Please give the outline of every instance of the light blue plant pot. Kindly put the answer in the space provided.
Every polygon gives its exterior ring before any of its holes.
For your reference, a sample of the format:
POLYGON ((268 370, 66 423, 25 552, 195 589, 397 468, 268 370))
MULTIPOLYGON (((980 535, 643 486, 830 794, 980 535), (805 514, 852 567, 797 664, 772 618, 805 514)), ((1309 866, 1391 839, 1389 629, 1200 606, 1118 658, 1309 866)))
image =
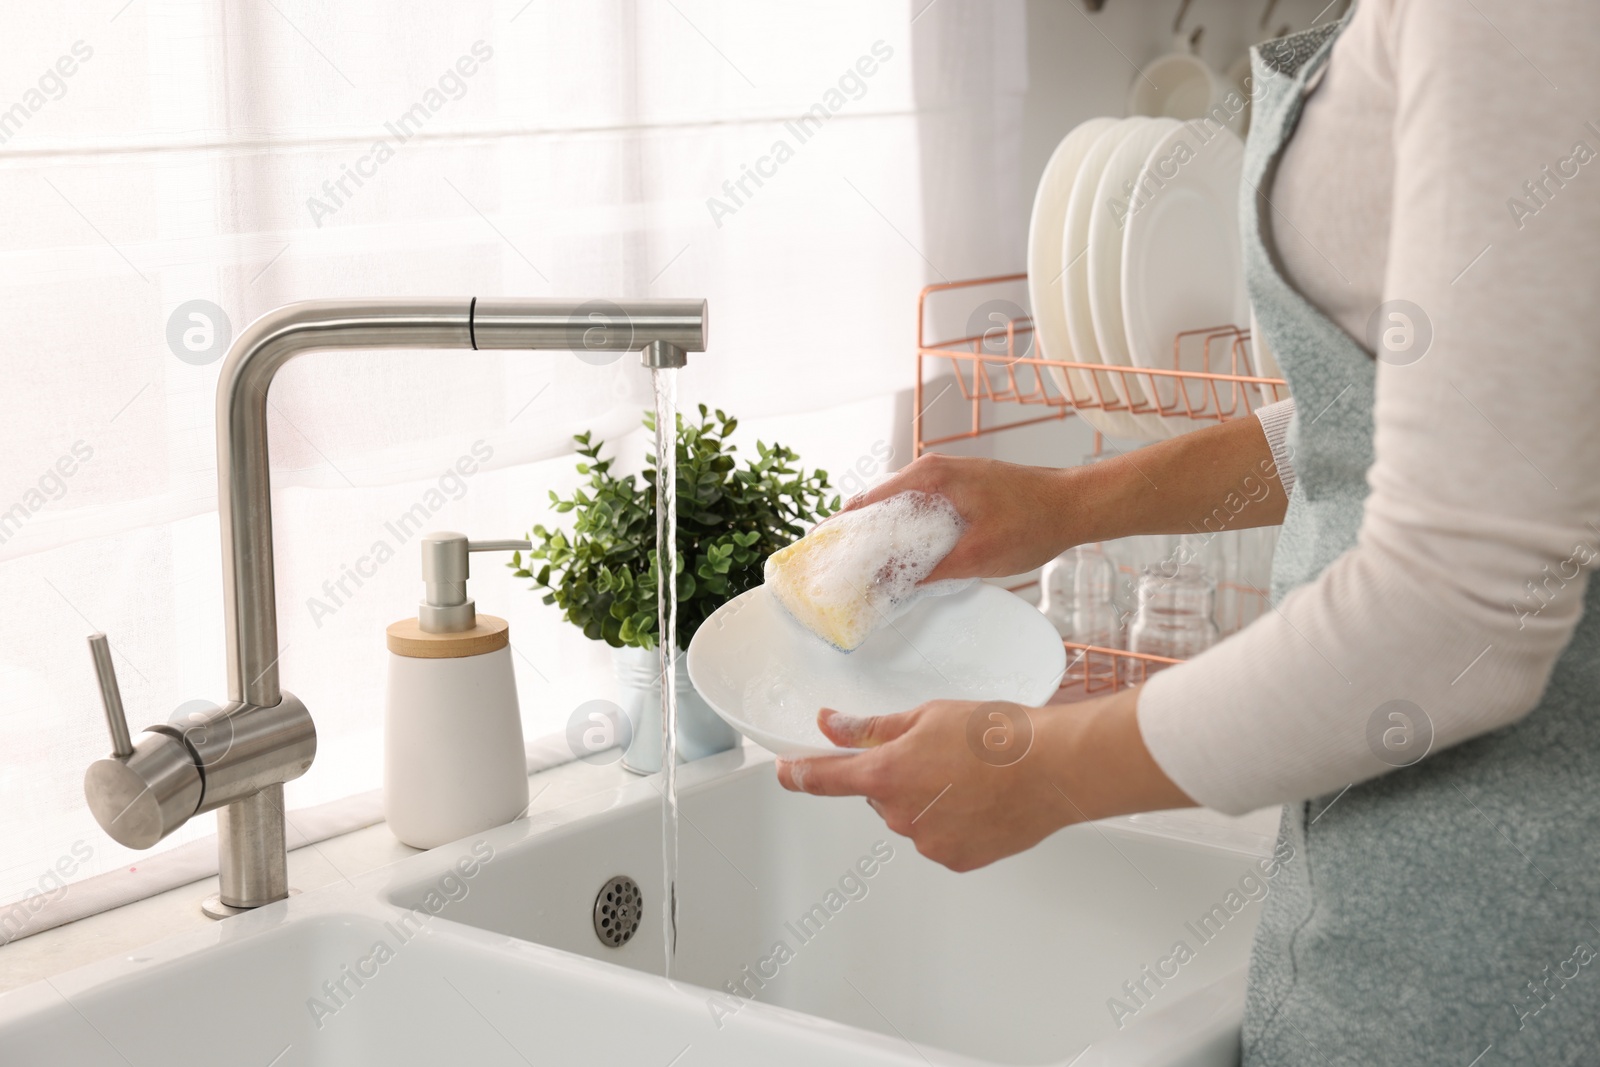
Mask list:
MULTIPOLYGON (((631 740, 622 757, 623 768, 640 775, 658 773, 662 767, 663 725, 658 650, 627 647, 612 650, 613 668, 619 691, 619 702, 631 726, 631 740)), ((738 733, 715 713, 697 691, 688 677, 685 656, 680 652, 675 661, 676 688, 678 704, 677 763, 682 764, 734 748, 741 741, 738 733)))

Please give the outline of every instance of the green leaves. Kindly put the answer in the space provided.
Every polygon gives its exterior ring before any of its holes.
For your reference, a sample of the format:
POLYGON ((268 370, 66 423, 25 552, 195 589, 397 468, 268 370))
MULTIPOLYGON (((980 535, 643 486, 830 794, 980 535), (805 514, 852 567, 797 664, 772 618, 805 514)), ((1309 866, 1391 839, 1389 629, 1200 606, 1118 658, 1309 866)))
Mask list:
MULTIPOLYGON (((806 527, 839 508, 823 471, 805 472, 793 450, 757 441, 757 459, 740 466, 728 439, 739 423, 724 412, 699 405, 699 423, 688 423, 678 415, 676 439, 678 645, 681 649, 703 621, 721 604, 760 583, 766 557, 803 534, 806 527)), ((554 604, 589 637, 617 647, 657 647, 656 481, 653 453, 648 459, 644 478, 611 476, 612 460, 599 458, 603 444, 586 433, 575 436, 578 472, 589 480, 567 500, 550 493, 555 512, 575 515, 570 533, 535 525, 529 536, 535 548, 509 562, 516 576, 531 579, 546 603, 554 604)), ((644 426, 654 429, 654 413, 645 412, 644 426)))

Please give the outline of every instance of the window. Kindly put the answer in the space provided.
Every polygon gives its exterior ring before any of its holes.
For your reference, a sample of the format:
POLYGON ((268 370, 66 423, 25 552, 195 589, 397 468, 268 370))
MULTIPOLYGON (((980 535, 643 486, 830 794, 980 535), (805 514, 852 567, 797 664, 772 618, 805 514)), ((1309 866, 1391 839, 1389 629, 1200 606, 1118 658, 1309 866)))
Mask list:
MULTIPOLYGON (((703 296, 711 301, 712 351, 691 361, 680 395, 739 413, 749 433, 795 444, 810 465, 844 468, 893 435, 897 395, 909 389, 913 295, 948 272, 1015 269, 1026 206, 1009 174, 1020 104, 1020 15, 979 5, 771 4, 675 0, 471 3, 411 9, 378 2, 182 4, 138 0, 91 15, 42 6, 8 13, 0 85, 0 296, 6 417, 0 421, 0 755, 0 904, 71 893, 57 886, 138 862, 94 825, 80 794, 84 768, 109 751, 84 636, 108 633, 134 731, 226 696, 215 489, 214 390, 225 342, 258 314, 287 301, 340 295, 703 296)), ((569 435, 590 428, 642 459, 648 381, 632 358, 597 367, 565 354, 383 353, 309 355, 283 370, 270 396, 281 679, 313 711, 321 741, 313 770, 287 788, 292 810, 379 786, 386 624, 414 612, 420 589, 411 515, 482 538, 516 536, 546 516, 547 491, 574 485, 569 435)), ((482 610, 510 618, 527 736, 551 734, 609 679, 608 659, 490 559, 475 560, 472 592, 482 610)), ((157 846, 164 849, 214 832, 206 815, 157 846)))

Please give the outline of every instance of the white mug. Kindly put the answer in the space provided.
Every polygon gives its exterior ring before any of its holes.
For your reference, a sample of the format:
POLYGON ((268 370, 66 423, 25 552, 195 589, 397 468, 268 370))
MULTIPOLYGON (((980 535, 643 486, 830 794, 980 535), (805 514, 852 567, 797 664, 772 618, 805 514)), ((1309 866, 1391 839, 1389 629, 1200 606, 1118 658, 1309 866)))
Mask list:
POLYGON ((1214 116, 1224 120, 1223 125, 1231 125, 1232 114, 1225 107, 1225 99, 1232 88, 1220 73, 1191 51, 1179 49, 1160 56, 1145 65, 1135 77, 1130 87, 1127 106, 1130 114, 1191 120, 1214 116))

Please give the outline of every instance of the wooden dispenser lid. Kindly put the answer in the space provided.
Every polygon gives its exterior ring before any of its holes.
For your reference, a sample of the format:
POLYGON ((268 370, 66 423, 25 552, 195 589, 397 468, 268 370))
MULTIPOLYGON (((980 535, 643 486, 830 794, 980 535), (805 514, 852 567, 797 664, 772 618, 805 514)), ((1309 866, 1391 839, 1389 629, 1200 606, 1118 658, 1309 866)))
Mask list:
POLYGON ((507 647, 509 643, 508 623, 504 619, 484 614, 477 614, 474 629, 452 633, 431 633, 422 630, 416 617, 400 620, 387 627, 387 647, 392 653, 409 658, 462 658, 484 654, 507 647))

